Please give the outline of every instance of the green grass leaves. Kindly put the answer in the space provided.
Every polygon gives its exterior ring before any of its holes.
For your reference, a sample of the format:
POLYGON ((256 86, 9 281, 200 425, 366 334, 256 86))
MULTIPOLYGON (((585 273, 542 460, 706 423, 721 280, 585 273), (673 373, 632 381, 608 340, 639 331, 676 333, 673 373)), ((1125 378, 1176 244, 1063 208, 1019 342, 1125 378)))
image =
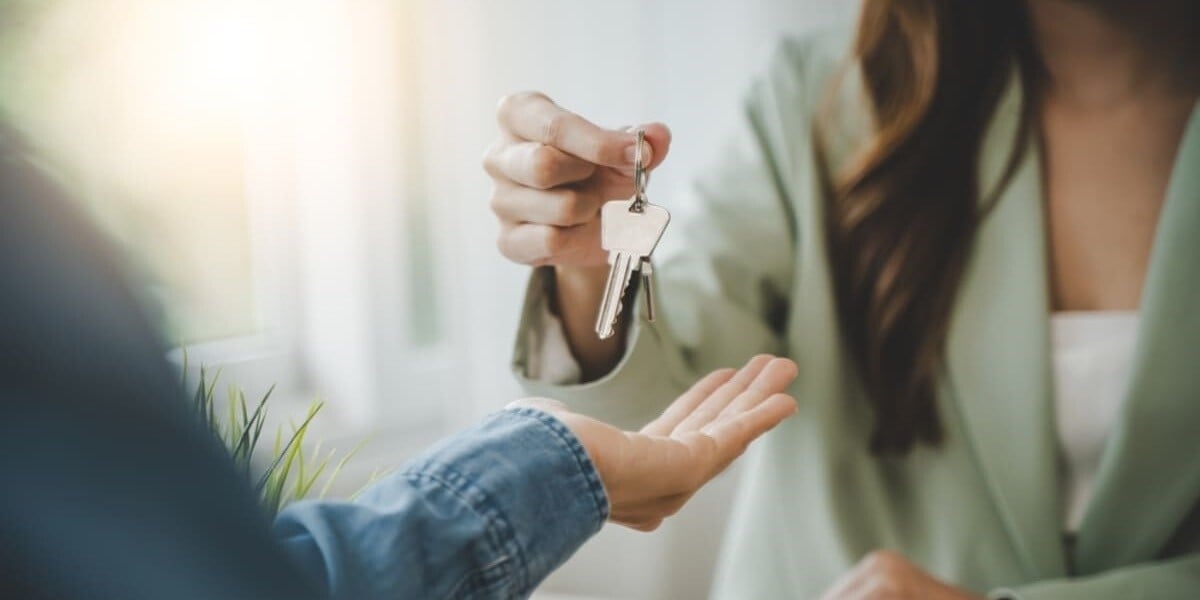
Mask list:
MULTIPOLYGON (((319 443, 312 447, 311 454, 305 452, 305 442, 310 426, 324 407, 324 402, 313 401, 302 421, 277 426, 270 451, 260 447, 268 413, 268 404, 275 389, 274 385, 258 400, 249 403, 243 390, 235 385, 229 385, 222 408, 216 392, 220 370, 210 375, 209 370, 201 366, 198 379, 191 396, 196 414, 224 444, 237 468, 253 485, 264 508, 272 517, 289 503, 309 497, 315 489, 319 498, 325 498, 345 466, 359 452, 366 439, 339 458, 336 448, 324 451, 319 443), (256 472, 256 464, 266 464, 265 468, 256 472), (323 479, 319 489, 316 484, 323 479)), ((187 380, 187 359, 185 351, 183 368, 185 389, 189 388, 187 380)), ((367 486, 383 475, 378 471, 373 473, 367 486)))

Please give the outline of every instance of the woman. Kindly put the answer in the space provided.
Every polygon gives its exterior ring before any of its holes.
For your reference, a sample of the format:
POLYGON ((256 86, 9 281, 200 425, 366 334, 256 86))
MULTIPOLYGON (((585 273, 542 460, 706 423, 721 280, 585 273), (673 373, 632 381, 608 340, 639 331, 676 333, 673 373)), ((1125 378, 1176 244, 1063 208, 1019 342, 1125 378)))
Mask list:
MULTIPOLYGON (((741 127, 718 167, 700 178, 692 196, 674 204, 676 218, 656 256, 660 320, 647 324, 640 306, 625 309, 624 336, 600 342, 591 330, 607 267, 598 246, 598 206, 604 200, 629 197, 631 133, 602 130, 536 94, 518 94, 500 104, 501 137, 484 161, 496 183, 492 206, 503 223, 499 249, 512 260, 539 266, 524 315, 516 364, 533 391, 568 400, 577 409, 638 423, 694 373, 765 350, 787 352, 801 367, 793 391, 801 413, 765 439, 745 477, 715 587, 716 597, 945 598, 1200 598, 1200 371, 1195 349, 1200 335, 1200 122, 1195 106, 1200 90, 1200 4, 1186 0, 1148 2, 1041 0, 867 0, 855 34, 837 32, 786 42, 746 99, 741 127)), ((655 167, 670 146, 665 125, 645 126, 655 167)))

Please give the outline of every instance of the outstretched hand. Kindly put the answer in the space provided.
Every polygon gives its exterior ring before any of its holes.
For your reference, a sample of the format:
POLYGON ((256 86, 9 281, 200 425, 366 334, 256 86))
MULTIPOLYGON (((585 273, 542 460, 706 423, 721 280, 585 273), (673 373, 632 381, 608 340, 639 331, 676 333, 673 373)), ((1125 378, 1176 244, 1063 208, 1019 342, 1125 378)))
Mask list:
POLYGON ((595 419, 572 412, 559 401, 532 397, 513 404, 537 408, 552 414, 570 428, 583 444, 596 467, 607 492, 611 507, 610 520, 643 531, 655 530, 666 517, 673 515, 704 485, 744 452, 750 443, 795 412, 797 408, 793 398, 783 393, 797 375, 797 365, 788 359, 762 355, 752 358, 741 370, 723 369, 711 373, 674 401, 663 414, 638 432, 627 432, 595 419))

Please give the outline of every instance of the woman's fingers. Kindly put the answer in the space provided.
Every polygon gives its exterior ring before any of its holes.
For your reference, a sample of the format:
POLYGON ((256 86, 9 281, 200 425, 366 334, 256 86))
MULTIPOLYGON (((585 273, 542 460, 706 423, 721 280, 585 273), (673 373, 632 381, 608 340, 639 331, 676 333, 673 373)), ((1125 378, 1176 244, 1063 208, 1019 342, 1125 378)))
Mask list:
POLYGON ((642 429, 643 434, 665 436, 670 434, 676 426, 695 410, 699 405, 733 377, 737 371, 731 368, 717 370, 710 373, 695 384, 686 392, 680 396, 666 409, 662 415, 642 429))
POLYGON ((600 227, 599 219, 571 227, 561 227, 531 223, 502 223, 497 245, 502 255, 515 262, 537 266, 548 264, 567 265, 587 265, 604 264, 607 255, 599 243, 600 227))
POLYGON ((604 200, 627 199, 631 198, 635 192, 632 171, 627 172, 610 169, 599 169, 585 182, 581 184, 589 188, 598 197, 604 200))
POLYGON ((649 146, 646 157, 646 168, 652 170, 664 161, 669 152, 673 136, 668 126, 659 122, 654 122, 639 126, 645 133, 645 138, 649 146))
POLYGON ((763 369, 774 357, 770 355, 759 355, 750 359, 744 367, 725 383, 715 390, 672 430, 672 435, 698 430, 709 423, 724 409, 726 405, 746 389, 754 380, 763 369))
POLYGON ((542 190, 506 183, 496 183, 491 202, 491 209, 501 220, 516 223, 528 223, 567 227, 589 223, 597 218, 603 201, 592 189, 582 186, 570 186, 547 190, 542 190))
MULTIPOLYGON (((663 123, 654 122, 638 126, 623 128, 622 130, 636 135, 636 131, 641 128, 644 132, 646 145, 643 149, 643 157, 644 165, 647 170, 652 170, 664 161, 669 152, 672 139, 672 134, 669 128, 663 123)), ((616 169, 628 177, 633 177, 633 164, 631 163, 625 168, 616 169)))
POLYGON ((501 127, 510 133, 522 139, 550 146, 594 164, 618 168, 627 168, 633 164, 637 137, 630 133, 603 129, 580 116, 561 108, 543 94, 536 92, 522 92, 502 99, 498 108, 497 117, 501 127))
MULTIPOLYGON (((576 114, 563 109, 539 92, 524 92, 505 97, 496 110, 501 134, 484 156, 483 166, 495 183, 490 205, 503 224, 498 244, 503 255, 519 263, 534 265, 599 266, 606 264, 606 253, 600 249, 598 217, 603 201, 632 197, 634 184, 632 178, 638 147, 636 129, 614 130, 602 128, 576 114)), ((654 168, 664 160, 671 144, 671 132, 661 123, 644 124, 645 142, 640 150, 647 168, 654 168)))
POLYGON ((520 185, 542 190, 587 179, 596 171, 596 166, 588 161, 571 155, 555 147, 534 142, 514 141, 506 141, 492 147, 484 157, 484 170, 495 179, 512 181, 520 185))

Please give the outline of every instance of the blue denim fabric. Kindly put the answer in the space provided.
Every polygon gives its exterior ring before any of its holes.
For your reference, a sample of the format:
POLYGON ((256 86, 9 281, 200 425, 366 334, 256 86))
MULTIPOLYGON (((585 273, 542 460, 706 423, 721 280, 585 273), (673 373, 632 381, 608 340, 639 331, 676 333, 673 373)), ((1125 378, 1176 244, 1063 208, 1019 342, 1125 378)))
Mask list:
POLYGON ((597 472, 579 441, 561 422, 537 410, 523 408, 498 412, 474 427, 435 446, 400 471, 371 487, 355 503, 310 501, 295 504, 281 513, 273 529, 285 548, 304 571, 323 575, 321 583, 329 598, 523 598, 605 523, 608 515, 608 500, 597 472))

